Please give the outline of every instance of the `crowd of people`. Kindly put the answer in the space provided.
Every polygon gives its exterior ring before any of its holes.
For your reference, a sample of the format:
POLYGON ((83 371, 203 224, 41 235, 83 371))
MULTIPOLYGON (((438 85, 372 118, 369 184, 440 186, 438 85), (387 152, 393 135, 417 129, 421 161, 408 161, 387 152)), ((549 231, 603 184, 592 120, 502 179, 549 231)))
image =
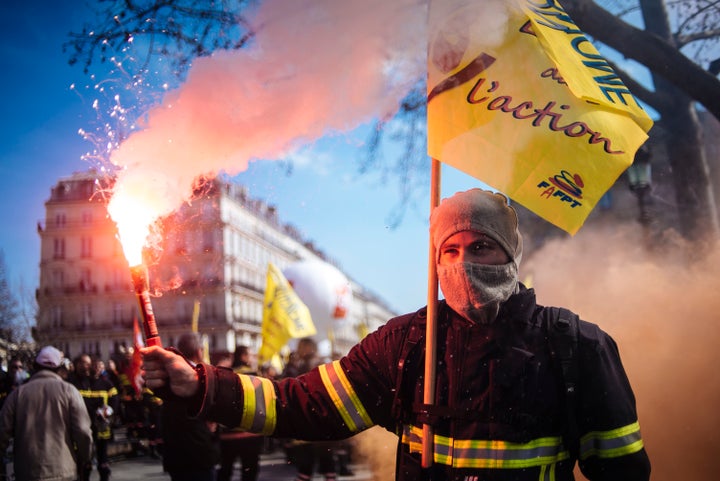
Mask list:
MULTIPOLYGON (((173 481, 228 481, 237 476, 243 481, 256 481, 260 474, 260 455, 282 449, 288 462, 297 463, 299 480, 307 479, 302 475, 308 468, 301 444, 291 439, 278 440, 213 423, 187 417, 185 405, 162 398, 148 388, 132 383, 136 373, 131 354, 123 353, 105 361, 96 356, 84 353, 69 359, 53 346, 45 346, 31 362, 18 354, 8 361, 8 370, 0 370, 0 452, 5 453, 1 465, 0 479, 4 479, 5 465, 12 463, 16 479, 51 479, 88 481, 95 469, 101 481, 110 481, 112 457, 147 457, 157 459, 173 481), (18 431, 16 420, 27 416, 48 421, 34 426, 32 431, 18 431), (55 421, 63 403, 81 407, 82 411, 60 422, 55 421), (44 448, 57 453, 58 445, 62 445, 66 457, 42 463, 44 448), (32 442, 34 449, 20 446, 41 438, 54 439, 54 443, 32 442), (32 396, 35 402, 25 403, 23 414, 18 412, 18 403, 32 396), (41 379, 55 381, 53 389, 41 388, 41 379), (12 393, 22 387, 22 397, 12 393), (235 469, 236 461, 240 462, 239 475, 235 469), (13 406, 3 406, 9 398, 13 406), (68 462, 74 466, 72 472, 68 471, 68 462)), ((234 352, 215 354, 216 364, 240 373, 281 378, 272 366, 257 366, 254 354, 248 346, 238 345, 234 352)), ((203 346, 197 333, 188 332, 178 339, 176 348, 191 364, 203 361, 203 346)), ((333 460, 338 463, 340 474, 351 474, 348 465, 348 446, 344 443, 337 452, 329 446, 319 472, 334 476, 333 460)), ((302 339, 296 352, 292 352, 284 376, 293 375, 294 370, 312 358, 315 364, 316 344, 310 339, 302 339)))

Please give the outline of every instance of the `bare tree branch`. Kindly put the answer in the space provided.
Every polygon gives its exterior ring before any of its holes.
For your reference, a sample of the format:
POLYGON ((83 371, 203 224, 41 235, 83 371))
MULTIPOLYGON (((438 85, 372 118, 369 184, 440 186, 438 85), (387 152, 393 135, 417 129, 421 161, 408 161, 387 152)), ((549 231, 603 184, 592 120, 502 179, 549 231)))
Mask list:
POLYGON ((615 49, 622 54, 639 62, 666 79, 700 103, 717 118, 720 119, 720 81, 684 55, 674 46, 654 35, 637 28, 621 20, 591 0, 563 0, 562 5, 581 29, 601 42, 615 49))

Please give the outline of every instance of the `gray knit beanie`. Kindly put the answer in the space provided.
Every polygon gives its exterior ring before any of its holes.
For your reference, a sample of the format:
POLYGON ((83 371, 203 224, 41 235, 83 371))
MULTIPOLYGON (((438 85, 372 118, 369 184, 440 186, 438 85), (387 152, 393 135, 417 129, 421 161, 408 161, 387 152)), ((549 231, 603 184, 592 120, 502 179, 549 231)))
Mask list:
POLYGON ((444 241, 456 233, 462 231, 474 231, 483 233, 497 242, 507 253, 513 262, 519 266, 522 255, 522 239, 518 226, 518 219, 516 211, 509 205, 507 197, 500 193, 495 193, 476 188, 463 192, 459 192, 448 198, 442 200, 440 204, 432 211, 430 218, 430 232, 437 253, 444 241))

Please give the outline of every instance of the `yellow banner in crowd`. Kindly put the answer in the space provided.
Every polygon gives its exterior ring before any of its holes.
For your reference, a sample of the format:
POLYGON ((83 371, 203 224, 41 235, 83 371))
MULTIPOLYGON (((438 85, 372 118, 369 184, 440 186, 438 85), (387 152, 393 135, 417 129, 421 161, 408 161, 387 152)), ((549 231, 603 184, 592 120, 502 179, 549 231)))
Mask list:
POLYGON ((576 233, 598 201, 632 162, 636 151, 644 142, 653 123, 607 62, 597 51, 556 1, 506 0, 443 0, 430 3, 428 59, 428 154, 479 179, 571 234, 576 233))
POLYGON ((309 310, 296 294, 280 270, 269 262, 268 267, 261 333, 262 337, 262 344, 258 354, 258 362, 262 364, 271 360, 291 338, 300 338, 316 334, 316 329, 313 323, 309 310))

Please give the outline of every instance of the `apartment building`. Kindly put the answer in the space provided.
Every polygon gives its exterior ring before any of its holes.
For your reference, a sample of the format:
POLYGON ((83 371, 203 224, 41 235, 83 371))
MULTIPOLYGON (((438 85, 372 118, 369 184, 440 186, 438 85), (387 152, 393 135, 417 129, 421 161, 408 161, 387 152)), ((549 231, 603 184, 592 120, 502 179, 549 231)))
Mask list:
MULTIPOLYGON (((162 235, 159 244, 148 250, 147 260, 154 313, 164 345, 173 345, 180 334, 191 329, 195 321, 199 333, 207 338, 211 353, 234 351, 235 345, 244 344, 258 350, 261 344, 261 327, 267 267, 269 262, 281 269, 301 260, 328 261, 325 255, 304 239, 293 226, 281 223, 276 209, 260 200, 251 198, 246 188, 226 180, 210 179, 195 193, 194 199, 160 222, 162 235)), ((133 318, 138 316, 137 300, 132 288, 129 268, 116 234, 116 228, 106 211, 111 180, 89 170, 58 180, 47 201, 45 220, 37 225, 41 241, 40 282, 37 292, 38 309, 37 330, 43 342, 52 342, 71 357, 84 351, 108 359, 132 346, 133 318)), ((384 302, 364 287, 350 279, 353 301, 346 319, 333 333, 333 349, 342 353, 359 340, 360 327, 373 330, 394 315, 384 302)))

